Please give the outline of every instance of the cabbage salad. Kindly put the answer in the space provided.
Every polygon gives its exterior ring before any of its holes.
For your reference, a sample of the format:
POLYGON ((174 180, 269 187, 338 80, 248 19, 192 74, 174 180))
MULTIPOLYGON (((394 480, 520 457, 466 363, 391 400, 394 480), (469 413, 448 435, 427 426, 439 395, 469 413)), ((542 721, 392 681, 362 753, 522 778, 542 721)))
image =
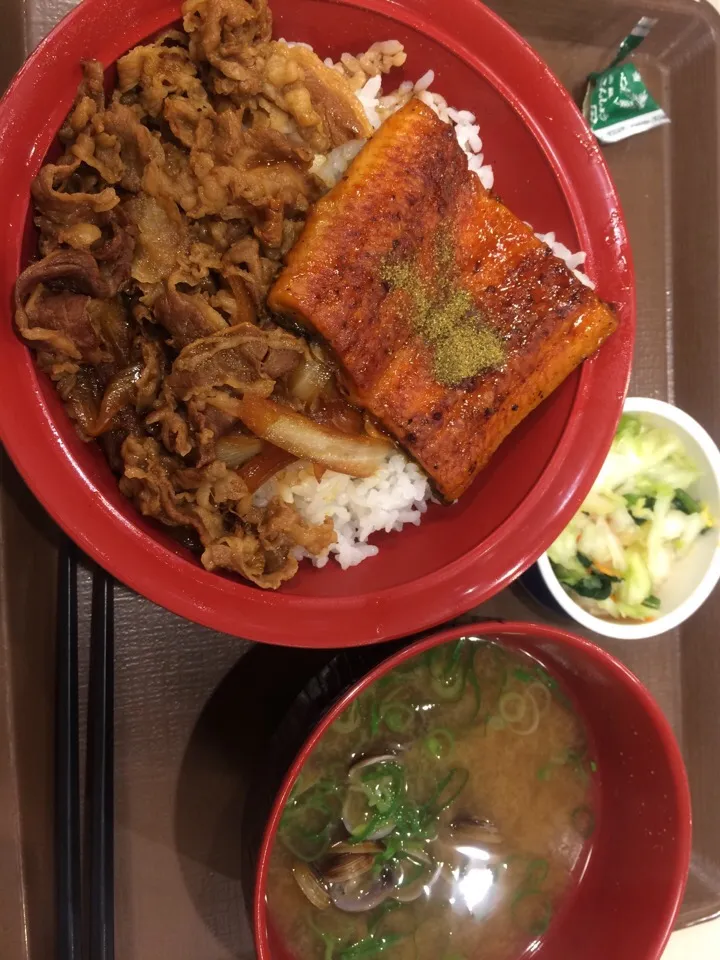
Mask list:
POLYGON ((547 552, 557 578, 592 614, 619 619, 649 620, 659 616, 661 603, 657 595, 659 587, 670 576, 673 564, 690 550, 697 538, 712 528, 714 522, 707 507, 687 491, 702 474, 686 452, 680 439, 670 430, 655 426, 634 415, 623 415, 608 457, 581 509, 547 552))

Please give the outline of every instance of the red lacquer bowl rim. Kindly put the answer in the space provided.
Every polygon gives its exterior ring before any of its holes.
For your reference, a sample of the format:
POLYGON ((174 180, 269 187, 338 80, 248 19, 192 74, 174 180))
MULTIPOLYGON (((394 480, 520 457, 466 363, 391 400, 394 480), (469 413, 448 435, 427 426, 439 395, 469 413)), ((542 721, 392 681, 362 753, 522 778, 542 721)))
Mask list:
MULTIPOLYGON (((179 615, 228 633, 275 644, 312 647, 355 646, 423 630, 475 606, 507 585, 538 558, 572 517, 602 465, 620 415, 629 377, 634 335, 634 281, 628 242, 615 190, 598 147, 567 92, 528 45, 499 17, 473 0, 473 16, 481 17, 489 51, 481 65, 458 37, 450 37, 433 21, 422 18, 426 0, 327 0, 388 14, 456 51, 497 88, 533 132, 559 180, 583 249, 591 254, 596 275, 619 292, 620 327, 603 350, 602 370, 594 358, 584 364, 564 434, 533 490, 508 519, 478 546, 434 573, 394 587, 343 597, 310 597, 268 592, 210 573, 179 556, 121 515, 105 496, 95 478, 83 472, 57 430, 45 402, 29 352, 15 336, 5 338, 0 355, 0 437, 30 488, 56 521, 92 557, 119 580, 179 615), (512 76, 513 90, 498 78, 512 76)), ((0 104, 0 195, 9 199, 4 256, 0 265, 0 287, 7 312, 2 322, 10 324, 8 302, 19 264, 28 200, 28 170, 34 176, 60 125, 46 119, 55 109, 47 89, 57 63, 88 54, 88 39, 111 19, 119 53, 178 18, 177 0, 131 0, 119 6, 112 0, 85 0, 64 19, 29 58, 0 104)), ((470 0, 446 0, 459 7, 470 0)))
POLYGON ((453 626, 409 645, 382 662, 342 695, 308 736, 287 774, 275 798, 258 855, 253 911, 254 936, 258 960, 273 960, 267 928, 266 891, 271 852, 284 807, 296 780, 311 753, 330 725, 355 699, 381 677, 410 659, 434 647, 462 636, 478 636, 498 637, 510 646, 515 636, 521 646, 546 641, 564 644, 578 651, 594 664, 600 665, 613 674, 613 680, 625 688, 640 705, 649 718, 667 759, 677 807, 677 840, 674 850, 674 859, 667 864, 667 873, 672 876, 673 894, 644 959, 660 957, 673 929, 685 890, 689 868, 692 844, 692 814, 688 777, 679 746, 668 721, 651 693, 630 670, 609 653, 587 639, 555 627, 533 623, 502 621, 484 621, 453 626))

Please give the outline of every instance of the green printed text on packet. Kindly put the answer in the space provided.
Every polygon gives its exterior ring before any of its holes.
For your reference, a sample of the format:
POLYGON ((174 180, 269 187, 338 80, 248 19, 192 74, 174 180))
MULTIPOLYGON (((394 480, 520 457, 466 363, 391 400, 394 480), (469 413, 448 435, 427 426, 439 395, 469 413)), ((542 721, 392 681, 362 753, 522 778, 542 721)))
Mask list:
POLYGON ((657 21, 644 16, 622 42, 613 61, 606 70, 590 75, 583 110, 594 134, 601 143, 613 143, 669 122, 668 118, 647 89, 637 68, 633 63, 621 63, 644 39, 657 21))

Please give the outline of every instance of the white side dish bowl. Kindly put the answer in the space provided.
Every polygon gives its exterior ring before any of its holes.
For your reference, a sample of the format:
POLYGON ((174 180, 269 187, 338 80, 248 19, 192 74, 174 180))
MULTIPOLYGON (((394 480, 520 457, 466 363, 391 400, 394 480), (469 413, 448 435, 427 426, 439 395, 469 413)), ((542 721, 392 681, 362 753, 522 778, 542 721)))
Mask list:
POLYGON ((715 526, 695 543, 689 553, 674 565, 670 576, 657 591, 661 604, 661 615, 645 622, 614 620, 596 616, 587 611, 557 579, 547 553, 538 558, 538 568, 545 584, 555 600, 566 613, 577 622, 598 634, 617 639, 640 639, 659 635, 673 629, 686 620, 703 604, 720 579, 720 552, 718 522, 720 518, 720 451, 706 430, 685 412, 666 402, 648 398, 628 398, 624 405, 624 413, 637 415, 647 422, 671 431, 680 438, 689 456, 695 461, 703 475, 691 487, 690 494, 707 505, 716 522, 715 526))

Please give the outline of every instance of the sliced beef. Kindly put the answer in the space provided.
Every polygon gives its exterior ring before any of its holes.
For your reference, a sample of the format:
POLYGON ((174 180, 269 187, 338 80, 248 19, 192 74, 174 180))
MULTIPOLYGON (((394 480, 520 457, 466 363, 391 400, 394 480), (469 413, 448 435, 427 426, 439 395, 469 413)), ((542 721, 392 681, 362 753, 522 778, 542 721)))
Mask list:
POLYGON ((263 330, 251 324, 240 324, 208 337, 197 340, 185 347, 174 362, 169 384, 178 399, 186 401, 195 396, 203 396, 213 389, 225 387, 240 391, 250 390, 268 396, 272 391, 277 377, 292 370, 300 361, 304 353, 304 346, 299 339, 279 329, 263 330))

